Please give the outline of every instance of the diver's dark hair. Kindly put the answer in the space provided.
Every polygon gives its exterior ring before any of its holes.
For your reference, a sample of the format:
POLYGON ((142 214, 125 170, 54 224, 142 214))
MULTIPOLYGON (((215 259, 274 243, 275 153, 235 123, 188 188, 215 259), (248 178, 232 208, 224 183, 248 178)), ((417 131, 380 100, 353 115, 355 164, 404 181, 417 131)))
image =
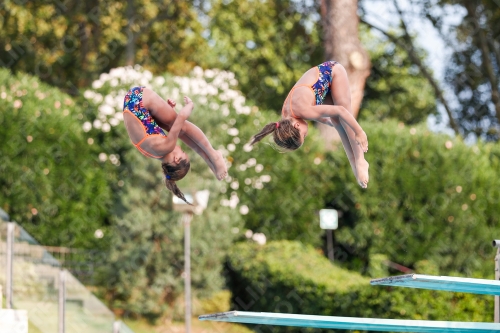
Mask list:
POLYGON ((276 145, 282 148, 289 150, 295 150, 299 148, 303 143, 301 139, 300 131, 294 127, 292 121, 289 119, 283 119, 278 122, 269 123, 257 134, 253 136, 250 142, 250 145, 253 145, 260 141, 269 134, 273 133, 273 138, 276 145))
POLYGON ((178 187, 175 182, 184 178, 188 172, 190 168, 190 162, 184 159, 178 164, 174 164, 162 163, 162 169, 165 176, 165 184, 168 190, 169 190, 175 195, 184 201, 188 204, 191 205, 186 199, 184 195, 178 187))

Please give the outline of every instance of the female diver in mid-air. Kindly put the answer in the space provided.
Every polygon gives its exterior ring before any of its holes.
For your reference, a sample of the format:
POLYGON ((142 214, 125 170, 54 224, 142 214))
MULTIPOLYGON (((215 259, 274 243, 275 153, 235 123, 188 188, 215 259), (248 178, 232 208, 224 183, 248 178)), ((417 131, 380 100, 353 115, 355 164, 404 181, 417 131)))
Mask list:
POLYGON ((364 159, 364 155, 368 150, 367 136, 354 117, 351 108, 351 98, 347 74, 343 66, 334 61, 328 61, 308 70, 296 83, 289 93, 283 105, 281 119, 277 122, 267 124, 259 133, 252 137, 250 144, 253 145, 272 132, 274 141, 278 146, 287 150, 296 150, 302 145, 308 132, 308 125, 306 120, 310 120, 320 122, 336 128, 339 134, 354 174, 361 187, 367 188, 369 177, 368 171, 369 163, 364 159))
POLYGON ((124 98, 123 118, 129 136, 133 144, 143 155, 160 160, 165 178, 166 187, 181 199, 187 202, 183 194, 175 183, 186 175, 190 167, 189 157, 176 143, 179 138, 202 157, 219 181, 227 177, 227 168, 222 154, 214 149, 202 131, 196 126, 187 120, 194 106, 190 98, 184 96, 184 106, 177 115, 175 110, 176 102, 170 99, 166 102, 152 90, 144 87, 132 87, 124 98), (163 130, 168 131, 168 136, 163 130))

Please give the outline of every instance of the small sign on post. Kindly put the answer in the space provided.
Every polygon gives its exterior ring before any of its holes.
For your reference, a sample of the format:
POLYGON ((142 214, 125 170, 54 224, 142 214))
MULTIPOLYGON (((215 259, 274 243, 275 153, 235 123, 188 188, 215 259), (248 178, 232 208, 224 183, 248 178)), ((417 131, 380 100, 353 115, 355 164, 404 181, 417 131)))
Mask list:
POLYGON ((333 209, 321 209, 320 212, 320 225, 321 229, 327 229, 334 230, 338 228, 338 214, 337 210, 333 209))
POLYGON ((333 262, 334 260, 333 233, 332 229, 333 230, 338 229, 338 214, 337 210, 331 209, 320 209, 320 225, 321 229, 325 229, 327 238, 327 254, 329 259, 333 262))

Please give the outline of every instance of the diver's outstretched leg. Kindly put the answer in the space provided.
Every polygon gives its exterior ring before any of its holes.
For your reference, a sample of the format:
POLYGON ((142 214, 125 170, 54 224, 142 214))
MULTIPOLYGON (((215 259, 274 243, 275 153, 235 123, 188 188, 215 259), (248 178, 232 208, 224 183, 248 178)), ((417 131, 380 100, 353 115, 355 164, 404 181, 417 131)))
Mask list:
MULTIPOLYGON (((369 165, 364 157, 364 153, 361 146, 356 143, 354 131, 343 121, 339 119, 332 119, 335 125, 335 121, 343 127, 344 133, 339 132, 342 139, 342 134, 346 135, 349 140, 350 151, 354 158, 354 165, 356 170, 355 174, 361 187, 366 188, 369 181, 369 165)), ((347 74, 344 67, 335 65, 332 69, 332 73, 331 96, 334 104, 342 106, 352 113, 351 100, 351 96, 347 74)), ((343 138, 344 147, 349 158, 349 147, 346 147, 346 143, 343 138)))

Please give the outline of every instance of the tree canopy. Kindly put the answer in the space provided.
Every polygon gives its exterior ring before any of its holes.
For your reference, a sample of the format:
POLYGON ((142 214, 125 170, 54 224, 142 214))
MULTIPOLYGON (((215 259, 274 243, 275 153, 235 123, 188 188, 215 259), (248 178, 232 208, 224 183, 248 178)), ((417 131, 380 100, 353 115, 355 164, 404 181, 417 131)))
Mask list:
POLYGON ((186 1, 131 0, 127 1, 33 1, 26 1, 3 1, 0 7, 0 66, 9 68, 14 71, 21 71, 38 76, 41 80, 76 95, 79 88, 86 86, 102 73, 127 62, 139 63, 156 72, 162 72, 168 69, 173 72, 185 73, 202 60, 206 41, 201 37, 202 27, 196 13, 196 7, 186 1))

